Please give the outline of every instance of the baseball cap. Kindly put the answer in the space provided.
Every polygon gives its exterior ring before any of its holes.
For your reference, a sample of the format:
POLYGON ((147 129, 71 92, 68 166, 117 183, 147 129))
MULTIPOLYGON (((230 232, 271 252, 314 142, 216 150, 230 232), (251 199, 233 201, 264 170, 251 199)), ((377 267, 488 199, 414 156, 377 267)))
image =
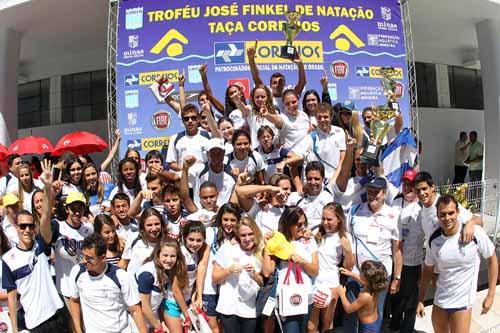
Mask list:
POLYGON ((8 193, 4 195, 2 200, 3 202, 3 206, 5 207, 11 205, 17 204, 19 201, 19 199, 17 195, 13 193, 8 193))
POLYGON ((405 180, 405 179, 408 180, 412 182, 415 177, 417 174, 417 173, 414 169, 410 169, 405 171, 403 176, 402 179, 405 180))
POLYGON ((280 232, 274 232, 272 237, 268 241, 266 245, 266 249, 267 249, 270 255, 273 255, 280 259, 284 260, 288 260, 292 253, 294 249, 292 244, 286 240, 285 236, 280 232))
POLYGON ((367 182, 365 186, 368 187, 382 189, 386 189, 387 187, 387 182, 385 178, 381 177, 374 177, 367 182))
POLYGON ((211 149, 218 148, 224 151, 225 149, 224 143, 223 143, 222 139, 218 138, 213 138, 211 139, 210 139, 207 145, 207 152, 211 150, 211 149))
POLYGON ((354 102, 350 100, 345 100, 341 105, 341 112, 343 111, 352 112, 356 107, 354 102))
POLYGON ((74 191, 76 192, 70 192, 66 198, 65 204, 68 205, 75 202, 81 202, 84 204, 86 204, 86 199, 83 193, 74 191))

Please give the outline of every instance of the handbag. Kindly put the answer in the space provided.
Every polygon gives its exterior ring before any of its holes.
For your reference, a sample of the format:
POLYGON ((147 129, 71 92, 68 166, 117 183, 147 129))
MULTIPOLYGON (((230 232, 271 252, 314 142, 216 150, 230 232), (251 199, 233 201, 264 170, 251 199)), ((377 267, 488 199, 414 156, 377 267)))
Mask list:
POLYGON ((0 307, 0 332, 5 333, 10 333, 14 330, 12 330, 12 324, 9 315, 8 310, 7 312, 4 308, 0 307))
POLYGON ((189 308, 188 310, 189 316, 191 320, 191 327, 185 327, 184 333, 213 333, 208 323, 208 318, 205 312, 204 312, 198 307, 194 308, 189 308))
POLYGON ((302 286, 304 286, 300 265, 289 260, 287 271, 282 285, 279 292, 279 314, 282 316, 288 316, 303 315, 308 313, 308 290, 302 286), (290 273, 295 265, 295 284, 290 284, 290 273))
POLYGON ((263 315, 263 310, 270 297, 275 298, 277 289, 278 279, 278 272, 277 267, 271 276, 267 280, 264 285, 259 288, 256 299, 256 310, 257 316, 263 315))

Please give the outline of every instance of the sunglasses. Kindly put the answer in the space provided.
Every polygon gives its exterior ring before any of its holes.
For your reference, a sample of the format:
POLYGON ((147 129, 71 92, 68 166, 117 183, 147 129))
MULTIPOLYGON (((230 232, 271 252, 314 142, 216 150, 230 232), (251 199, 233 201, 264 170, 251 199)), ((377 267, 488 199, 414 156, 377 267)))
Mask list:
POLYGON ((189 120, 196 121, 198 120, 198 116, 184 116, 186 117, 182 117, 182 118, 184 122, 188 122, 189 120))
POLYGON ((18 226, 20 230, 26 230, 28 228, 32 230, 35 230, 35 224, 31 223, 26 223, 24 224, 20 224, 16 225, 18 226))

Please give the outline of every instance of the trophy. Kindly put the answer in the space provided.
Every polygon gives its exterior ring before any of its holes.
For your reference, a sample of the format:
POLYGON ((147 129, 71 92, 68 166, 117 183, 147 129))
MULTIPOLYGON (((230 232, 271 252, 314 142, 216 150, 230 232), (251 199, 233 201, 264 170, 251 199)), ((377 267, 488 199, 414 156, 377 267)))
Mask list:
POLYGON ((396 83, 391 77, 395 74, 394 68, 381 68, 380 70, 383 76, 381 83, 384 91, 384 95, 387 99, 387 104, 376 107, 372 107, 372 111, 374 115, 374 119, 370 121, 370 140, 366 145, 362 156, 361 157, 362 162, 374 166, 379 166, 379 157, 383 141, 393 126, 389 121, 395 118, 399 115, 399 104, 396 102, 398 97, 395 91, 396 83))
POLYGON ((296 49, 293 45, 293 41, 301 29, 299 22, 298 22, 301 16, 299 12, 294 11, 290 11, 285 14, 288 21, 283 23, 281 29, 284 33, 286 37, 286 44, 281 47, 280 57, 287 59, 293 60, 298 58, 298 54, 296 49))

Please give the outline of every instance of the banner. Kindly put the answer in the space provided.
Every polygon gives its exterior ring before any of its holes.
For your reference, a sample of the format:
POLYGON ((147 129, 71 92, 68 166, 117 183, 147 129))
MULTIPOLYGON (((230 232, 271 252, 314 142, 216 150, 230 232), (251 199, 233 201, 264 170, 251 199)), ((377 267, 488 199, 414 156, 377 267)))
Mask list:
POLYGON ((119 12, 117 70, 117 83, 118 125, 122 132, 121 157, 128 146, 135 148, 144 153, 154 149, 161 150, 171 135, 183 130, 179 116, 165 104, 158 103, 149 86, 164 73, 178 92, 178 75, 185 72, 187 101, 197 104, 197 93, 203 89, 199 68, 201 64, 208 64, 208 77, 215 96, 223 102, 227 85, 235 82, 243 86, 247 97, 253 86, 246 50, 258 40, 256 59, 262 80, 267 84, 272 73, 281 72, 286 76, 286 86, 294 87, 298 79, 297 64, 279 57, 280 47, 286 44, 282 24, 288 21, 284 15, 289 11, 301 12, 300 24, 301 30, 294 43, 305 65, 307 81, 305 90, 314 89, 321 93, 320 79, 326 73, 328 77, 328 90, 333 103, 353 100, 358 111, 368 106, 386 104, 381 83, 380 67, 393 67, 395 71, 394 79, 398 82, 397 92, 401 97, 399 101, 406 126, 410 121, 410 111, 404 35, 399 0, 350 0, 280 1, 199 1, 167 1, 121 0, 119 12))

